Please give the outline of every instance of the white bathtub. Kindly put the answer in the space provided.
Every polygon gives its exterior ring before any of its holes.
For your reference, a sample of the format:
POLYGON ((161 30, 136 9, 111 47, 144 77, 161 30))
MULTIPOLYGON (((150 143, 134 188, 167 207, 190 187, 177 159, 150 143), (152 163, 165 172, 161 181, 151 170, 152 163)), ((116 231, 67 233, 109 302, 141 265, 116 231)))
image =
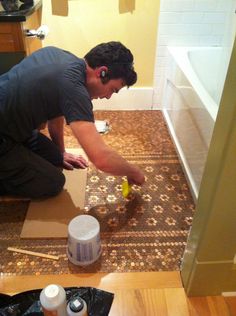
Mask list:
POLYGON ((192 47, 169 47, 169 60, 168 67, 165 79, 165 85, 163 101, 164 113, 168 126, 174 141, 189 182, 194 197, 197 198, 210 142, 215 121, 222 92, 224 79, 222 76, 222 52, 221 48, 215 47, 192 47))

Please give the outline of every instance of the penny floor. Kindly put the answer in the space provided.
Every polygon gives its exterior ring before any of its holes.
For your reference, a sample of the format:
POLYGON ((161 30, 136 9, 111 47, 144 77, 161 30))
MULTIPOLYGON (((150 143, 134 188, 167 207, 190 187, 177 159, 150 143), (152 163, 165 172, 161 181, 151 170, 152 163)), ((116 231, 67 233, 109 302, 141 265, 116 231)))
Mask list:
MULTIPOLYGON (((84 213, 94 216, 99 220, 101 229, 102 254, 97 262, 84 268, 73 265, 68 260, 66 253, 66 239, 59 239, 21 240, 20 235, 29 201, 0 201, 0 271, 2 275, 15 275, 64 274, 86 272, 112 272, 167 271, 180 270, 182 258, 192 221, 195 206, 182 168, 161 111, 95 111, 95 118, 99 120, 105 120, 109 121, 110 131, 102 136, 106 143, 116 150, 129 161, 138 165, 145 172, 146 182, 142 187, 132 186, 132 195, 130 199, 123 199, 121 191, 122 178, 100 172, 90 164, 88 172, 84 213), (61 258, 57 261, 6 251, 8 246, 57 255, 61 258)), ((78 146, 77 141, 72 135, 68 126, 65 126, 65 139, 66 147, 74 148, 78 146)))

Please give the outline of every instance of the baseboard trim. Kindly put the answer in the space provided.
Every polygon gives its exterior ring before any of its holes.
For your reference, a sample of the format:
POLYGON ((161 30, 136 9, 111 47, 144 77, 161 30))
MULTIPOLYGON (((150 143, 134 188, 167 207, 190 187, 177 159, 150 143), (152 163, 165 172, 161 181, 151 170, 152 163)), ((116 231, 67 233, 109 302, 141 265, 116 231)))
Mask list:
POLYGON ((224 297, 236 297, 236 292, 222 292, 221 296, 222 295, 224 297))
POLYGON ((124 88, 117 94, 113 94, 112 98, 108 100, 106 99, 102 99, 93 100, 94 111, 95 110, 150 110, 152 109, 153 99, 153 88, 151 87, 137 87, 131 88, 124 88))

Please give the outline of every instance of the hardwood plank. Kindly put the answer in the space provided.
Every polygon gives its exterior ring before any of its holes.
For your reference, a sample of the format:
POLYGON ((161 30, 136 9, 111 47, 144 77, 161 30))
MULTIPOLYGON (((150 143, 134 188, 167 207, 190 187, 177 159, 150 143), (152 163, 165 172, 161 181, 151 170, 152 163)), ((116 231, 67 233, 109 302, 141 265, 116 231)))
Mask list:
POLYGON ((121 290, 115 291, 115 295, 111 310, 109 316, 141 316, 139 315, 146 316, 169 316, 167 309, 165 298, 165 294, 163 289, 144 289, 140 290, 136 289, 137 290, 121 290))
POLYGON ((169 288, 164 290, 165 292, 166 301, 167 305, 168 315, 173 316, 189 316, 188 306, 187 304, 186 295, 183 288, 176 288, 171 289, 169 288))
POLYGON ((2 276, 0 279, 0 293, 16 293, 37 288, 42 288, 51 283, 57 283, 65 287, 68 286, 92 286, 110 291, 117 289, 143 289, 150 288, 148 289, 157 288, 181 288, 182 286, 179 272, 175 271, 176 272, 145 272, 123 273, 97 273, 93 274, 85 273, 84 274, 48 275, 31 276, 27 275, 21 276, 2 276))
POLYGON ((189 306, 189 312, 190 316, 200 316, 198 315, 205 316, 210 316, 210 310, 207 302, 206 297, 189 297, 191 298, 187 298, 188 308, 189 306))
POLYGON ((210 315, 215 316, 230 316, 229 310, 223 296, 207 296, 207 300, 210 311, 210 315))
POLYGON ((157 316, 163 315, 161 316, 166 316, 168 315, 167 306, 164 289, 148 289, 146 290, 142 290, 142 294, 145 305, 146 310, 146 314, 144 315, 150 316, 148 315, 157 316))
POLYGON ((221 296, 208 296, 206 297, 195 297, 187 298, 189 308, 190 316, 199 316, 197 315, 206 316, 230 316, 229 308, 228 307, 223 297, 221 296))
POLYGON ((236 297, 224 297, 224 299, 227 305, 229 310, 230 316, 236 316, 236 297))
POLYGON ((115 290, 111 292, 115 293, 114 294, 114 298, 109 314, 109 316, 118 316, 122 315, 122 311, 123 307, 122 305, 123 303, 121 293, 124 291, 120 290, 115 290))
POLYGON ((145 315, 145 308, 146 310, 144 303, 142 299, 141 290, 137 290, 132 290, 120 291, 119 295, 120 297, 120 306, 122 306, 122 310, 120 315, 124 316, 127 315, 137 316, 140 315, 145 315))

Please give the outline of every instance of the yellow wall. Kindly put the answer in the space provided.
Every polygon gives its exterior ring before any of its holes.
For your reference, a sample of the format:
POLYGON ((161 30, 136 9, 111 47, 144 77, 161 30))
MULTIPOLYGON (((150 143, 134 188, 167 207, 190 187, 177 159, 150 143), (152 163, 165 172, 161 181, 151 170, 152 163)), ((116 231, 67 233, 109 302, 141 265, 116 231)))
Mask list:
POLYGON ((88 50, 99 43, 113 40, 120 41, 132 51, 135 59, 135 68, 138 74, 138 81, 136 86, 153 86, 153 77, 157 30, 157 24, 159 9, 159 0, 154 1, 146 0, 43 0, 43 9, 42 24, 48 25, 50 31, 47 38, 43 41, 43 46, 53 45, 70 51, 82 58, 88 50), (63 14, 68 16, 61 16, 63 14))

